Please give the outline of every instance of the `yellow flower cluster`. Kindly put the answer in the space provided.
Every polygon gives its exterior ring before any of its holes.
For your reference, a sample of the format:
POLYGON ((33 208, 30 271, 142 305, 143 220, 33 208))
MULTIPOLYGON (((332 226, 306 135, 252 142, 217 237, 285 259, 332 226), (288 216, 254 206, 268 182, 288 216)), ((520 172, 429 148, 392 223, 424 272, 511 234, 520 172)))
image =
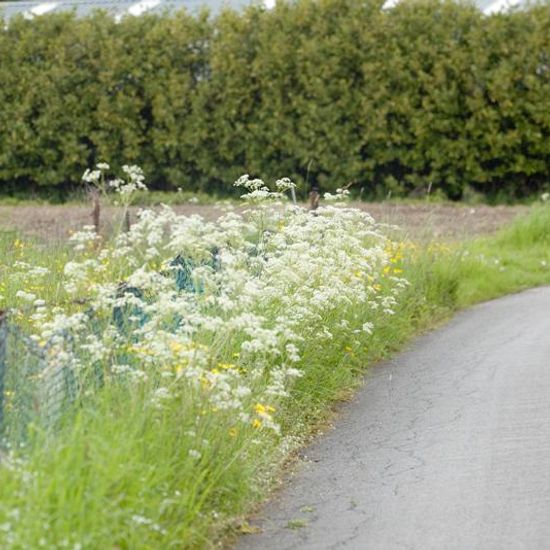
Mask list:
POLYGON ((253 428, 259 429, 267 422, 272 423, 272 415, 276 409, 269 405, 265 405, 261 403, 255 403, 254 410, 257 416, 257 417, 253 419, 252 424, 253 428))

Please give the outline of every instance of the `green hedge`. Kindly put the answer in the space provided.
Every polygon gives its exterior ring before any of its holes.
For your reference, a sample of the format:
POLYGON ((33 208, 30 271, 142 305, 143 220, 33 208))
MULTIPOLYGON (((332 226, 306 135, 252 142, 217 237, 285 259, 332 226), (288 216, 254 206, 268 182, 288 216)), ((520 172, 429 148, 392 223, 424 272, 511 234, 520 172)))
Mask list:
POLYGON ((241 13, 227 11, 214 18, 180 13, 174 16, 127 18, 118 24, 105 13, 78 20, 71 14, 53 14, 30 20, 14 19, 0 33, 0 191, 25 191, 42 187, 66 189, 76 186, 84 169, 98 161, 141 164, 156 188, 182 187, 189 190, 224 191, 244 172, 267 178, 287 176, 330 190, 353 181, 369 195, 404 194, 428 187, 458 199, 467 187, 489 195, 522 196, 542 190, 550 181, 550 5, 548 1, 524 11, 485 17, 471 5, 445 1, 404 2, 394 9, 383 12, 380 0, 303 0, 279 3, 271 12, 257 5, 241 13))

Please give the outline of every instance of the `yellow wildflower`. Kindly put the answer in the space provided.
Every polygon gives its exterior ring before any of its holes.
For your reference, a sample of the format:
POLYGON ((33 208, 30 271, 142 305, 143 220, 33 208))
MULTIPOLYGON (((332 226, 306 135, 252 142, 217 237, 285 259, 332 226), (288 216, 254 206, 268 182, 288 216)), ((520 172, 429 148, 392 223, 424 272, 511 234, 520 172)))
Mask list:
POLYGON ((177 353, 182 350, 183 347, 181 343, 177 342, 170 342, 169 346, 172 352, 177 353))
POLYGON ((230 370, 235 368, 235 364, 231 363, 218 363, 217 367, 224 370, 230 370))

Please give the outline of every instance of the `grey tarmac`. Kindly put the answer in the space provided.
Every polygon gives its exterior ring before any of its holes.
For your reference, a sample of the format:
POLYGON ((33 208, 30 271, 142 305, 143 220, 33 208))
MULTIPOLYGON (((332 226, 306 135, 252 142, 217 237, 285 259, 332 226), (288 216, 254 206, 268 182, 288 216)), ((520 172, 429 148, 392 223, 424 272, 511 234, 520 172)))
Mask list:
POLYGON ((262 533, 242 536, 236 550, 455 550, 550 550, 550 287, 534 289, 476 306, 459 314, 444 327, 417 339, 404 353, 371 369, 355 399, 344 407, 334 429, 305 450, 306 459, 299 463, 286 485, 250 522, 261 527, 262 533))

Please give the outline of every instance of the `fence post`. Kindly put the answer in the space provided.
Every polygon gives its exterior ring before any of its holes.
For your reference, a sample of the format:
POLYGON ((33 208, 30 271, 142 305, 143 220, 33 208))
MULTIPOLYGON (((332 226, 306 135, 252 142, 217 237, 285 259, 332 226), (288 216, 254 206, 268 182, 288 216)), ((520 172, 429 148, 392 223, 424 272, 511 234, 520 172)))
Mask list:
POLYGON ((320 200, 320 189, 318 185, 316 184, 312 184, 311 189, 309 195, 309 199, 310 211, 314 211, 318 208, 320 200))
POLYGON ((4 382, 6 369, 7 353, 7 343, 8 331, 7 316, 6 311, 0 310, 0 432, 2 428, 4 416, 4 382))

